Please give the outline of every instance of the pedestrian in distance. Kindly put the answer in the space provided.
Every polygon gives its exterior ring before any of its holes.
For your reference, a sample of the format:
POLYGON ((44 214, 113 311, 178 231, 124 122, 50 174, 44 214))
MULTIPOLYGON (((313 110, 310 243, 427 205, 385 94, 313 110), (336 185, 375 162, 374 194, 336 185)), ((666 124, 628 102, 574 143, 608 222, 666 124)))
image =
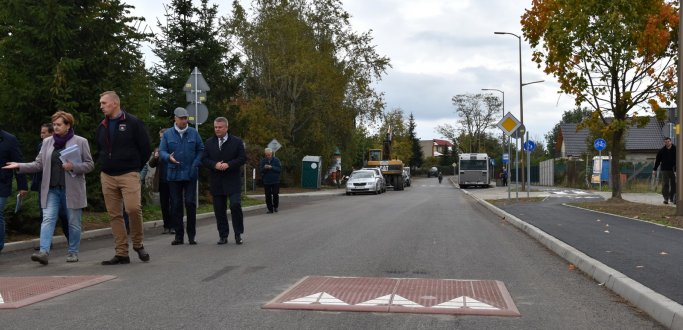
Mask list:
MULTIPOLYGON (((30 190, 38 193, 37 203, 40 210, 40 219, 43 220, 43 213, 41 205, 40 189, 42 180, 42 171, 34 173, 31 181, 30 190)), ((59 208, 58 216, 58 220, 63 233, 68 243, 69 235, 68 237, 69 230, 66 204, 59 208)), ((54 132, 52 122, 42 124, 40 128, 40 142, 37 147, 38 154, 42 148, 43 140, 52 136, 54 132)), ((40 246, 38 246, 33 249, 39 252, 40 246)))
POLYGON ((668 205, 669 201, 675 204, 676 192, 675 174, 676 168, 676 147, 673 145, 670 137, 665 137, 663 141, 664 145, 657 153, 653 170, 653 175, 656 175, 656 172, 661 164, 661 174, 663 182, 662 187, 662 195, 664 199, 663 203, 668 205))
POLYGON ((508 184, 508 175, 507 171, 505 167, 503 167, 500 174, 500 178, 502 183, 502 186, 507 186, 508 184))
POLYGON ((243 240, 241 236, 244 232, 243 215, 241 204, 241 166, 247 161, 243 142, 239 137, 228 134, 229 122, 225 117, 219 117, 214 120, 214 136, 206 140, 202 160, 203 165, 209 169, 210 173, 209 177, 210 191, 213 198, 213 207, 219 235, 218 245, 226 244, 229 233, 229 229, 227 217, 227 203, 229 199, 233 228, 236 244, 242 244, 243 240))
POLYGON ((278 212, 279 200, 279 188, 281 168, 280 160, 273 155, 273 150, 269 148, 265 148, 264 153, 264 158, 261 159, 259 163, 259 169, 262 179, 264 187, 266 204, 268 210, 267 213, 278 212))
POLYGON ((442 179, 443 179, 441 171, 439 171, 438 174, 438 179, 440 185, 442 183, 442 179))
MULTIPOLYGON (((152 181, 152 191, 158 193, 163 222, 163 230, 162 234, 175 234, 173 223, 171 218, 170 207, 170 192, 168 183, 166 179, 167 165, 160 157, 159 148, 157 147, 153 152, 148 162, 149 167, 156 168, 152 181)), ((160 142, 163 138, 163 135, 167 128, 162 128, 159 132, 160 142)))
POLYGON ((196 233, 197 187, 198 173, 204 145, 197 130, 188 126, 189 113, 183 107, 179 107, 174 110, 174 126, 164 132, 159 148, 160 159, 167 164, 166 177, 169 188, 171 203, 171 218, 175 233, 175 237, 171 245, 184 245, 184 236, 185 230, 183 220, 183 204, 187 215, 187 231, 188 241, 191 246, 197 244, 195 237, 196 233))
POLYGON ((75 134, 74 127, 74 117, 69 113, 62 111, 58 111, 51 116, 54 134, 44 140, 40 152, 34 161, 29 163, 10 162, 3 168, 8 169, 18 169, 20 173, 33 173, 42 172, 42 180, 40 188, 40 198, 43 217, 41 225, 40 238, 40 249, 31 256, 31 260, 47 266, 56 224, 60 209, 66 207, 67 212, 69 237, 66 262, 77 262, 80 247, 82 211, 87 205, 87 199, 85 175, 94 169, 94 163, 91 155, 88 141, 84 138, 75 134))
MULTIPOLYGON (((0 169, 0 252, 4 248, 5 236, 5 227, 4 212, 7 200, 12 191, 12 177, 16 178, 18 198, 21 199, 27 194, 28 188, 26 176, 9 169, 0 169)), ((18 141, 15 136, 0 128, 0 166, 10 162, 22 162, 23 160, 18 141)))
POLYGON ((142 262, 150 261, 150 256, 145 249, 143 243, 144 235, 141 202, 141 194, 140 173, 151 153, 150 140, 143 122, 121 108, 119 96, 113 91, 107 91, 100 94, 100 107, 105 117, 98 126, 96 132, 96 141, 98 148, 98 162, 101 166, 100 178, 105 205, 110 219, 110 224, 115 245, 115 257, 102 262, 103 265, 129 264, 128 236, 124 222, 123 215, 124 204, 130 219, 130 234, 133 248, 142 262))

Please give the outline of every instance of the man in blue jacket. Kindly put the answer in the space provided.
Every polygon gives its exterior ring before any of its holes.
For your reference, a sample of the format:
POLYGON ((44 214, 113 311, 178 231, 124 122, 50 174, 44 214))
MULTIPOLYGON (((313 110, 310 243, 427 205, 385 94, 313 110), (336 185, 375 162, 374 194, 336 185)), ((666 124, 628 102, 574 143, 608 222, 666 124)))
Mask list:
MULTIPOLYGON (((4 211, 8 197, 10 196, 12 189, 12 180, 16 175, 17 189, 20 196, 22 198, 26 195, 28 186, 25 175, 16 173, 12 170, 6 170, 0 169, 0 251, 4 248, 5 234, 5 228, 4 211)), ((22 154, 21 154, 18 141, 14 136, 5 131, 0 129, 0 164, 4 165, 9 162, 23 162, 22 154)))
POLYGON ((187 231, 188 241, 191 246, 197 244, 195 239, 196 231, 196 205, 198 171, 204 146, 200 136, 196 129, 189 127, 188 122, 189 114, 186 109, 179 107, 174 110, 175 121, 174 126, 164 132, 159 149, 161 159, 167 164, 166 173, 166 179, 168 183, 171 200, 171 215, 172 221, 175 226, 175 238, 171 244, 176 245, 184 244, 183 203, 187 214, 187 231))
POLYGON ((261 159, 259 164, 259 168, 265 191, 265 197, 268 213, 278 212, 279 198, 279 186, 281 169, 281 165, 279 159, 273 156, 273 150, 267 147, 264 152, 265 158, 261 159))

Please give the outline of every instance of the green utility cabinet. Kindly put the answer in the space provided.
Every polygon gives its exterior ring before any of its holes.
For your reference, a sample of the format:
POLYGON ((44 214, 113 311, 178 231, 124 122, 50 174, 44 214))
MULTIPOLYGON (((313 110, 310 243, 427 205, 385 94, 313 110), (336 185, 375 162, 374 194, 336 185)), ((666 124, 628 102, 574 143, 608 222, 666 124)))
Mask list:
POLYGON ((320 174, 321 166, 321 156, 305 156, 302 160, 301 184, 303 189, 304 188, 319 189, 321 184, 320 174))

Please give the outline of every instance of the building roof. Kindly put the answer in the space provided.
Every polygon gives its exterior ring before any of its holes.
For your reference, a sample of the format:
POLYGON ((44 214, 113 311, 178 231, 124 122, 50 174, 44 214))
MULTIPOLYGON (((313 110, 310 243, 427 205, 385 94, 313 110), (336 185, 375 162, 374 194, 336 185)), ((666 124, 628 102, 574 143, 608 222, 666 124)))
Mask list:
MULTIPOLYGON (((651 151, 655 152, 662 147, 662 141, 664 137, 662 130, 664 123, 656 120, 650 120, 644 127, 640 128, 634 126, 627 129, 625 136, 625 145, 626 151, 651 151)), ((588 143, 589 133, 587 129, 576 130, 577 124, 560 124, 562 139, 561 143, 564 144, 564 156, 577 156, 586 153, 592 143, 588 143)))
POLYGON ((434 145, 438 145, 453 146, 453 143, 451 141, 439 139, 433 139, 434 145))

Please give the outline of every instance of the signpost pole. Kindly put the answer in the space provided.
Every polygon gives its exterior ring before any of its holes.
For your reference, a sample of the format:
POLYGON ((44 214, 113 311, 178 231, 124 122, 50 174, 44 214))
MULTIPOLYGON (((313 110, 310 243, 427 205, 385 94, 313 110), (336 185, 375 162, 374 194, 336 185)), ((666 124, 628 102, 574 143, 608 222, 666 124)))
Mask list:
POLYGON ((598 161, 600 166, 599 167, 599 190, 602 191, 602 181, 603 163, 601 154, 601 150, 599 150, 599 159, 598 161))
POLYGON ((526 154, 527 152, 527 177, 527 198, 530 198, 530 192, 531 188, 530 181, 530 169, 531 165, 530 160, 530 156, 531 152, 533 149, 530 142, 529 138, 529 134, 527 130, 526 134, 527 148, 526 154))
POLYGON ((507 172, 508 180, 507 189, 508 195, 508 199, 509 201, 511 197, 510 182, 511 166, 510 168, 511 163, 510 159, 511 153, 511 136, 508 136, 508 157, 507 172))

